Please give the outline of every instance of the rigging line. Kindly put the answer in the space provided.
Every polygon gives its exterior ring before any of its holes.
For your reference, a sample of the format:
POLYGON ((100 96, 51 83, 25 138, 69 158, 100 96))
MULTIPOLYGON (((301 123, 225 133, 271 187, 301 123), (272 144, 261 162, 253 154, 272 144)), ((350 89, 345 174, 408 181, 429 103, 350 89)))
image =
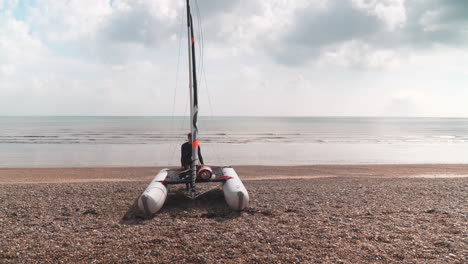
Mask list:
POLYGON ((213 117, 213 107, 211 102, 211 98, 208 87, 205 69, 204 62, 204 37, 202 16, 199 7, 198 0, 195 0, 195 4, 197 15, 197 19, 199 38, 199 52, 200 56, 199 63, 199 68, 200 74, 198 74, 204 78, 200 78, 200 81, 204 81, 204 85, 206 89, 208 97, 209 108, 210 112, 210 118, 212 121, 213 117))
MULTIPOLYGON (((205 81, 205 86, 207 91, 208 99, 210 107, 211 114, 210 118, 212 122, 214 119, 213 110, 211 104, 211 98, 208 86, 206 79, 206 75, 204 70, 203 68, 203 72, 202 76, 204 77, 205 81)), ((217 159, 217 162, 221 164, 222 162, 224 165, 224 160, 220 159, 221 155, 218 153, 220 153, 219 146, 218 144, 213 144, 214 146, 214 155, 217 159)))
POLYGON ((197 19, 198 24, 200 40, 200 61, 199 59, 200 65, 200 73, 203 77, 204 82, 206 89, 208 97, 209 105, 210 109, 211 117, 213 117, 213 107, 211 101, 210 91, 208 87, 205 69, 204 62, 204 36, 202 24, 202 19, 198 4, 198 0, 195 0, 195 3, 197 12, 198 20, 197 19))
MULTIPOLYGON (((210 90, 208 85, 204 63, 204 36, 202 24, 202 18, 198 3, 198 0, 195 0, 195 4, 197 15, 197 19, 199 35, 200 59, 199 61, 200 65, 199 69, 200 69, 201 76, 203 76, 204 83, 207 93, 208 100, 210 112, 210 119, 213 120, 214 118, 214 112, 212 103, 210 90)), ((219 153, 218 144, 213 144, 214 155, 216 158, 218 163, 222 163, 220 161, 221 154, 220 156, 219 153)))
MULTIPOLYGON (((171 130, 175 130, 177 126, 175 120, 174 121, 175 108, 179 79, 180 61, 182 36, 183 27, 184 23, 182 18, 181 20, 178 33, 179 44, 178 45, 178 57, 177 61, 176 78, 174 93, 173 100, 172 110, 171 121, 171 125, 174 129, 171 130)), ((176 142, 172 142, 174 143, 170 145, 171 150, 172 148, 171 160, 173 160, 175 156, 175 152, 176 142)))
POLYGON ((203 63, 203 43, 201 38, 202 34, 201 20, 201 16, 199 11, 198 2, 199 1, 195 0, 196 21, 197 25, 196 29, 197 33, 197 40, 198 46, 197 44, 199 56, 197 71, 198 76, 201 72, 201 68, 203 63))
POLYGON ((177 66, 176 73, 176 79, 174 92, 172 110, 172 118, 174 118, 175 109, 175 105, 176 101, 177 92, 179 77, 180 60, 181 48, 181 43, 182 39, 181 36, 181 32, 183 28, 183 22, 181 21, 180 25, 179 34, 178 39, 179 37, 178 52, 177 66))
MULTIPOLYGON (((210 118, 213 122, 214 120, 214 109, 212 101, 212 95, 210 87, 208 84, 205 67, 204 60, 202 60, 202 64, 203 63, 201 68, 202 72, 202 76, 203 76, 207 94, 210 111, 210 118)), ((214 152, 214 156, 216 157, 218 163, 221 164, 225 164, 225 159, 224 161, 223 155, 220 155, 220 145, 218 144, 213 144, 214 148, 213 147, 214 152)), ((203 27, 199 27, 201 28, 201 36, 202 40, 201 41, 204 47, 204 36, 203 27)), ((204 54, 204 49, 203 50, 203 56, 204 54)))
POLYGON ((199 9, 198 0, 195 0, 195 4, 197 15, 197 27, 199 43, 198 48, 199 46, 199 58, 200 56, 199 65, 200 71, 203 64, 204 49, 203 34, 202 22, 201 13, 199 9))
POLYGON ((199 32, 199 44, 200 42, 199 48, 200 58, 199 63, 200 75, 204 76, 203 77, 203 80, 208 94, 208 98, 210 109, 211 116, 213 116, 213 108, 211 103, 211 99, 209 95, 209 92, 207 82, 205 69, 204 62, 204 36, 202 24, 202 18, 201 13, 199 9, 198 1, 196 0, 195 1, 195 3, 197 14, 198 19, 197 20, 199 32))
MULTIPOLYGON (((196 20, 197 25, 196 30, 197 28, 198 49, 199 57, 197 71, 198 69, 197 76, 201 76, 203 66, 204 56, 203 52, 204 50, 202 38, 202 31, 201 14, 199 8, 198 0, 195 0, 196 20)), ((199 84, 199 88, 201 88, 202 84, 202 78, 198 78, 199 84)), ((203 89, 199 89, 200 92, 203 89)))
MULTIPOLYGON (((183 115, 178 117, 180 118, 178 125, 178 129, 176 132, 177 134, 182 133, 182 137, 185 141, 187 133, 187 121, 185 117, 187 116, 188 110, 190 104, 189 95, 191 95, 187 92, 184 93, 185 96, 183 102, 185 102, 184 105, 184 110, 182 114, 183 115)), ((184 20, 182 18, 181 21, 181 29, 179 34, 181 42, 183 39, 187 40, 187 35, 181 33, 184 27, 182 26, 186 25, 184 20)), ((175 151, 175 146, 173 149, 174 153, 175 151)), ((188 127, 189 132, 190 131, 190 127, 188 127)), ((173 143, 176 145, 177 141, 173 143)), ((188 52, 186 56, 189 56, 188 52)), ((186 85, 189 86, 189 84, 186 85)), ((180 46, 180 41, 179 44, 180 46)), ((179 51, 180 53, 180 48, 179 51)))

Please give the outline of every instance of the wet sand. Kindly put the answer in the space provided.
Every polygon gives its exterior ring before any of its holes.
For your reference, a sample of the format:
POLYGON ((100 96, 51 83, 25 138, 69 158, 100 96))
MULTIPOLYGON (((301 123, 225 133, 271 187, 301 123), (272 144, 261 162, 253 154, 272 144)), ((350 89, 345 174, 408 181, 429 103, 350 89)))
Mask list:
MULTIPOLYGON (((182 263, 319 263, 466 263, 468 259, 468 177, 468 165, 318 165, 293 167, 265 166, 236 166, 236 170, 244 182, 251 196, 249 209, 240 213, 231 211, 225 203, 222 191, 215 189, 193 200, 184 196, 178 186, 172 188, 163 209, 151 219, 143 219, 135 207, 135 201, 159 169, 150 167, 134 168, 0 169, 0 263, 58 263, 62 262, 83 263, 182 263)), ((205 185, 205 191, 217 185, 205 185)))
MULTIPOLYGON (((437 164, 420 164, 418 165, 322 165, 300 166, 235 166, 237 173, 241 176, 242 180, 255 180, 288 179, 338 177, 361 177, 384 178, 453 178, 468 177, 468 164, 439 165, 437 164)), ((136 181, 149 182, 159 170, 163 169, 163 167, 105 167, 101 168, 0 168, 0 184, 39 183, 61 183, 84 182, 115 182, 120 181, 127 182, 136 181)))

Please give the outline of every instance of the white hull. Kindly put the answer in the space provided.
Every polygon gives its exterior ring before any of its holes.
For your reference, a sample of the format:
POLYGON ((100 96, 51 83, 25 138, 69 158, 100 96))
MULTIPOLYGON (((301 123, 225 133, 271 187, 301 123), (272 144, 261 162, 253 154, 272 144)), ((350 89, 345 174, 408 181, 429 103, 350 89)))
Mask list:
POLYGON ((247 191, 245 187, 237 174, 233 168, 227 167, 222 169, 224 175, 232 177, 223 184, 223 190, 225 198, 227 203, 231 209, 239 211, 244 209, 248 206, 249 200, 249 196, 247 191))
MULTIPOLYGON (((163 180, 166 184, 173 176, 168 177, 169 171, 168 169, 163 169, 158 173, 139 198, 138 201, 138 208, 148 216, 152 216, 162 208, 167 197, 168 191, 166 185, 162 183, 163 180)), ((231 209, 238 211, 245 209, 248 205, 249 201, 249 196, 245 187, 234 169, 229 167, 223 167, 222 170, 222 175, 215 175, 218 176, 228 176, 229 178, 223 184, 223 192, 227 203, 231 209)), ((218 173, 221 173, 219 170, 218 173)))
POLYGON ((167 169, 163 169, 157 174, 153 180, 148 186, 138 200, 138 205, 139 209, 147 215, 153 215, 162 208, 166 199, 167 195, 167 189, 165 185, 160 182, 166 179, 167 173, 167 169))

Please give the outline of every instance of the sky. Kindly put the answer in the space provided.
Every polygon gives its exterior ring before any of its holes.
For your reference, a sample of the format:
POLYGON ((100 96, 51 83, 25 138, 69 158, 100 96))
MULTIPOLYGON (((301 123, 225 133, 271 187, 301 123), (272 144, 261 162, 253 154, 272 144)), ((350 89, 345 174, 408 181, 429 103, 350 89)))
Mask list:
MULTIPOLYGON (((200 83, 200 116, 357 116, 468 117, 468 0, 190 0, 196 21, 198 72, 200 83)), ((167 116, 188 114, 188 71, 186 39, 185 0, 0 0, 0 115, 124 115, 167 116)))

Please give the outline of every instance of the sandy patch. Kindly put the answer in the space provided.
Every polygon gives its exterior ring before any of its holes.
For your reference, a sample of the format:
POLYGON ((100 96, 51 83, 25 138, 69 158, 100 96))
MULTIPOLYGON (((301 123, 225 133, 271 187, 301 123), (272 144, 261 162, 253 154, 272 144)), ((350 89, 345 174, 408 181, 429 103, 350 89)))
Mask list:
POLYGON ((464 178, 468 177, 468 174, 420 174, 418 175, 412 175, 406 176, 409 178, 464 178))
POLYGON ((243 179, 241 178, 244 181, 264 180, 272 180, 291 179, 308 179, 327 178, 331 178, 336 177, 338 176, 328 175, 312 175, 314 176, 308 175, 295 176, 281 175, 273 175, 275 176, 270 176, 252 177, 243 179))
POLYGON ((128 179, 110 178, 105 178, 97 179, 99 178, 95 179, 66 179, 46 180, 42 180, 36 181, 32 180, 20 181, 5 182, 0 184, 37 184, 42 183, 40 184, 59 183, 81 183, 106 182, 134 182, 135 180, 128 179))
MULTIPOLYGON (((302 166, 234 166, 235 170, 243 181, 268 180, 278 179, 283 180, 317 179, 322 178, 418 178, 436 179, 449 178, 466 178, 468 175, 468 164, 415 164, 413 165, 324 165, 302 166)), ((0 168, 0 184, 49 183, 74 183, 97 182, 148 182, 152 180, 161 167, 125 167, 119 168, 114 168, 4 168, 0 168)))

